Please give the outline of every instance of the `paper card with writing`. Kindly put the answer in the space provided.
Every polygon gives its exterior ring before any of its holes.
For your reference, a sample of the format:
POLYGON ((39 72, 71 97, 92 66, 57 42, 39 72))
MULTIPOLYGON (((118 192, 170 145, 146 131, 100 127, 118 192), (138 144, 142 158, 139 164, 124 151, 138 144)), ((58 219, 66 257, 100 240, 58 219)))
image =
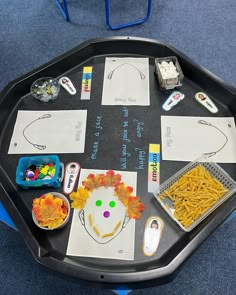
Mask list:
POLYGON ((112 58, 106 58, 104 76, 102 99, 102 105, 129 105, 146 106, 150 105, 149 77, 149 58, 118 58, 114 57, 112 58))
POLYGON ((60 153, 84 153, 87 115, 87 110, 69 110, 67 111, 18 111, 17 117, 8 152, 10 154, 25 154, 60 153))
POLYGON ((236 132, 234 118, 230 117, 192 117, 170 116, 161 116, 162 149, 162 160, 190 161, 195 160, 204 155, 214 162, 225 163, 236 163, 236 132))

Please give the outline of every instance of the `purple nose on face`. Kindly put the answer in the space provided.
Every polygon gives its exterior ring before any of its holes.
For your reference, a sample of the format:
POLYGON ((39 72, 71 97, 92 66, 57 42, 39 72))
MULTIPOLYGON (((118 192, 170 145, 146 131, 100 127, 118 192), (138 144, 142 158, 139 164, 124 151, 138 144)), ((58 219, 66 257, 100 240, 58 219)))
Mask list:
POLYGON ((104 211, 103 215, 106 219, 107 218, 110 216, 110 212, 108 211, 104 211))

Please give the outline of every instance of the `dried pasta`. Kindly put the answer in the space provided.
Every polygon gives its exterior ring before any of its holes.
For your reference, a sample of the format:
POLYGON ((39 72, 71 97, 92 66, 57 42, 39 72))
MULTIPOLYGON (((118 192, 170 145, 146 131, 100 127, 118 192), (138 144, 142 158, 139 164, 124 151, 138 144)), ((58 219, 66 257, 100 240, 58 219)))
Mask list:
POLYGON ((93 228, 94 232, 98 235, 96 236, 99 236, 100 238, 101 234, 97 227, 94 225, 93 228))
POLYGON ((185 174, 168 189, 163 192, 160 196, 161 201, 168 197, 172 201, 175 209, 174 213, 174 217, 186 228, 188 228, 219 200, 228 190, 224 187, 222 183, 212 176, 202 165, 198 165, 185 174))
POLYGON ((92 228, 93 225, 93 218, 91 214, 89 214, 89 223, 92 228))

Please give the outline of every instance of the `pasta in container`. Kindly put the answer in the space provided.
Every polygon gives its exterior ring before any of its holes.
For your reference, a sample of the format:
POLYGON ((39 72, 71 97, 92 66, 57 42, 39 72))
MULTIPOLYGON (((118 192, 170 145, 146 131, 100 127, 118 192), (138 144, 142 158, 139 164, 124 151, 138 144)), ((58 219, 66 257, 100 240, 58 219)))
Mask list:
POLYGON ((236 192, 236 183, 218 164, 211 162, 205 157, 202 158, 190 163, 162 184, 159 191, 154 193, 156 199, 174 221, 185 231, 189 232, 225 201, 236 192))

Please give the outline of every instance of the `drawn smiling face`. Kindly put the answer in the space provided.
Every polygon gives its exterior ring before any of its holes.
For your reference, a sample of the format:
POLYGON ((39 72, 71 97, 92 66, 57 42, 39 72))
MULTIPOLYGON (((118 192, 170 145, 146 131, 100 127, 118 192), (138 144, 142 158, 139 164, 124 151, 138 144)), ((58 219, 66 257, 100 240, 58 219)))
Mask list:
POLYGON ((106 187, 100 187, 92 192, 90 192, 90 196, 83 210, 80 211, 80 219, 86 230, 91 237, 97 242, 101 244, 105 244, 116 237, 120 233, 130 219, 126 215, 126 208, 122 202, 114 194, 114 188, 112 187, 104 188, 106 187))

